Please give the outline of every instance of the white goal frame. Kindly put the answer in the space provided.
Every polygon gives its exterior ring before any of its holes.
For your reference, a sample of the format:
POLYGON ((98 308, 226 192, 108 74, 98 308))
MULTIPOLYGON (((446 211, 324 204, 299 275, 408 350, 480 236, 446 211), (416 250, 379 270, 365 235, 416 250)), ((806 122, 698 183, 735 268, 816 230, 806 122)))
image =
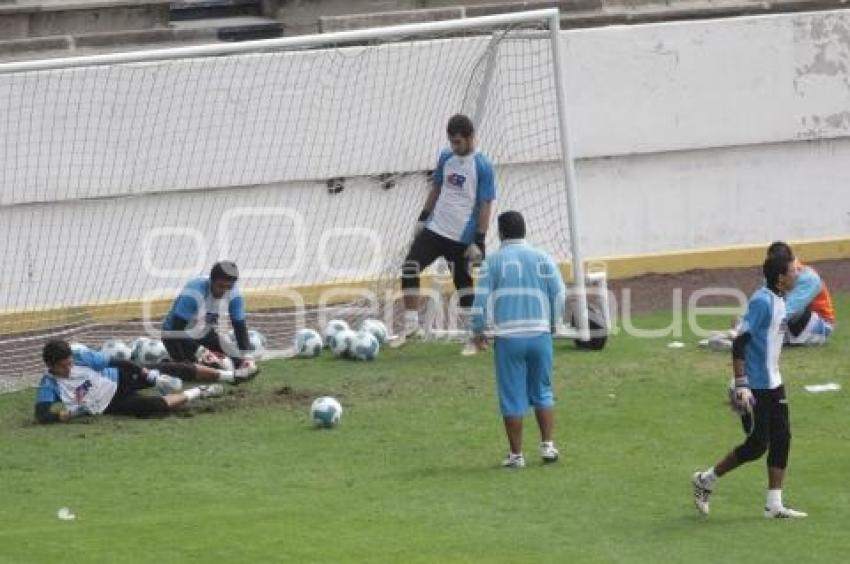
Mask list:
POLYGON ((494 28, 518 24, 539 23, 547 27, 551 46, 561 155, 560 164, 564 173, 573 282, 578 308, 577 328, 559 328, 558 336, 589 339, 588 313, 583 256, 580 245, 574 155, 568 126, 566 92, 562 53, 560 49, 560 11, 553 8, 453 20, 392 26, 387 27, 232 43, 170 48, 6 63, 0 64, 0 74, 23 73, 52 70, 149 62, 176 59, 212 57, 270 50, 320 48, 324 46, 350 44, 379 39, 388 40, 398 36, 409 39, 418 35, 458 32, 471 29, 494 28))

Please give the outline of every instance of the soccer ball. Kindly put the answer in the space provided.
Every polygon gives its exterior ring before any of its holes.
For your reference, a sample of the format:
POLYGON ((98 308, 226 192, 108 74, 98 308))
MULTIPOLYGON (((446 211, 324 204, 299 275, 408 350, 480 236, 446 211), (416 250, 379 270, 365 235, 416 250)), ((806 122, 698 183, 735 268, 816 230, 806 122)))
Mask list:
POLYGON ((384 344, 386 342, 388 335, 387 327, 382 321, 375 319, 365 319, 360 326, 360 331, 364 331, 373 335, 377 340, 380 345, 384 344))
POLYGON ((130 346, 131 350, 131 360, 138 362, 141 362, 140 357, 142 349, 145 343, 146 343, 152 340, 147 337, 139 337, 132 342, 130 346))
POLYGON ((146 365, 157 364, 168 358, 168 353, 162 341, 153 339, 146 339, 140 343, 138 351, 135 357, 135 360, 140 363, 146 365))
POLYGON ((314 424, 319 427, 330 428, 336 426, 339 422, 343 410, 341 405, 335 398, 329 397, 319 397, 311 404, 310 415, 311 419, 314 424))
POLYGON ((121 340, 111 339, 104 343, 101 348, 101 353, 108 357, 109 359, 126 360, 130 360, 132 352, 129 346, 121 340))
POLYGON ((325 346, 330 347, 330 339, 338 332, 345 330, 349 330, 349 326, 345 321, 341 320, 330 320, 323 330, 323 338, 325 346))
POLYGON ((323 347, 323 342, 319 333, 311 329, 304 328, 299 330, 296 334, 294 340, 294 345, 297 356, 304 358, 313 358, 320 354, 323 347))
POLYGON ((353 342, 357 334, 349 329, 345 329, 332 334, 328 340, 328 348, 331 350, 335 357, 341 358, 349 355, 353 342))
MULTIPOLYGON (((264 334, 256 330, 251 329, 248 332, 249 341, 253 349, 251 353, 254 358, 258 360, 261 359, 264 354, 267 347, 267 339, 264 334)), ((228 334, 228 339, 235 349, 233 351, 235 354, 238 349, 234 332, 230 331, 228 334)))
POLYGON ((360 331, 355 336, 350 347, 350 353, 352 357, 358 360, 374 360, 378 354, 380 346, 379 341, 372 333, 365 331, 360 331))

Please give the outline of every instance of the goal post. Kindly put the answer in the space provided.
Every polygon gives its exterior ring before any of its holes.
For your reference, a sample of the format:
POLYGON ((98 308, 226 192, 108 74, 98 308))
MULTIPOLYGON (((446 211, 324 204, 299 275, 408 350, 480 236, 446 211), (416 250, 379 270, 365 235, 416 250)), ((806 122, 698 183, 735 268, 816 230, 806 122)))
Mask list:
MULTIPOLYGON (((447 117, 460 112, 475 118, 479 148, 495 163, 498 210, 517 209, 528 217, 529 240, 572 268, 572 291, 579 301, 576 335, 587 334, 587 315, 573 156, 568 129, 558 10, 550 9, 455 20, 297 37, 0 64, 0 217, 1 286, 7 290, 0 297, 0 388, 31 384, 42 368, 38 355, 43 340, 57 335, 95 347, 108 338, 130 338, 156 329, 173 296, 188 278, 205 273, 216 259, 233 259, 239 266, 251 325, 267 333, 274 347, 285 348, 298 324, 317 324, 321 316, 383 316, 392 321, 401 265, 444 138, 447 117)), ((497 248, 495 229, 490 229, 488 248, 497 248)), ((444 268, 438 264, 426 274, 438 278, 444 268)))

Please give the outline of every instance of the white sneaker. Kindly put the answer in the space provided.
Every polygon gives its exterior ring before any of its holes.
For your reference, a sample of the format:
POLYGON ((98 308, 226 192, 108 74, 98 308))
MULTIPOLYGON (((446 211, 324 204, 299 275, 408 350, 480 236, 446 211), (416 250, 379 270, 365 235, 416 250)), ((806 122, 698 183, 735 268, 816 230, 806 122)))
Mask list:
POLYGON ((693 474, 692 479, 694 502, 696 509, 703 515, 708 515, 710 511, 710 506, 709 502, 713 489, 703 481, 701 477, 701 473, 699 471, 693 474))
POLYGON ((540 447, 540 454, 545 465, 546 464, 553 463, 558 461, 559 457, 559 450, 555 447, 553 442, 541 442, 540 447))
POLYGON ((712 337, 708 340, 708 346, 711 350, 718 351, 727 351, 731 350, 733 345, 732 340, 723 334, 719 334, 712 337))
POLYGON ((512 454, 508 454, 508 455, 502 462, 502 467, 507 468, 526 468, 526 462, 523 454, 516 455, 512 454))
POLYGON ((155 386, 159 394, 163 396, 180 392, 183 388, 183 381, 179 378, 164 374, 160 374, 156 378, 155 386))
POLYGON ((234 379, 237 384, 251 379, 259 373, 259 369, 257 366, 255 361, 251 359, 246 359, 239 368, 234 371, 234 379))
POLYGON ((220 384, 210 384, 208 385, 199 386, 201 393, 201 398, 204 399, 224 396, 224 387, 220 384))
POLYGON ((470 338, 465 343, 461 353, 464 356, 471 356, 476 355, 479 351, 478 347, 474 343, 470 338))
POLYGON ((765 518, 772 519, 798 519, 808 517, 807 513, 789 508, 781 505, 780 507, 771 509, 766 507, 764 513, 765 518))

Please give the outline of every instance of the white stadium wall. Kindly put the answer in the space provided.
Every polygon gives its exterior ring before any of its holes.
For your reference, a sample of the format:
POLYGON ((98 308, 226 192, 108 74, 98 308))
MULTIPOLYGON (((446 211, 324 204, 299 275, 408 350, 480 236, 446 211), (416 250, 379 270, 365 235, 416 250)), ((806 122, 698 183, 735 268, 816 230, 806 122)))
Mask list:
MULTIPOLYGON (((761 243, 780 237, 789 240, 844 237, 850 228, 850 10, 564 31, 562 36, 571 132, 577 154, 578 191, 583 248, 587 258, 761 243)), ((62 248, 114 257, 141 247, 135 234, 154 228, 189 227, 202 235, 203 257, 188 253, 162 268, 178 268, 181 261, 205 266, 219 255, 217 224, 196 221, 178 191, 214 187, 209 204, 225 207, 278 200, 316 198, 316 213, 308 217, 311 246, 333 227, 325 210, 326 178, 388 172, 421 171, 431 167, 447 115, 460 107, 460 100, 446 100, 446 107, 424 115, 416 96, 440 96, 439 82, 427 90, 395 92, 382 116, 357 111, 357 101, 341 100, 334 108, 302 102, 301 111, 338 132, 341 158, 305 156, 302 166, 284 169, 274 156, 282 144, 309 146, 309 131, 280 140, 280 107, 292 99, 309 100, 312 92, 288 90, 287 79, 296 68, 309 69, 315 53, 244 55, 236 66, 222 62, 222 73, 242 72, 251 88, 259 76, 272 83, 267 120, 239 121, 240 112, 216 112, 216 107, 201 108, 173 93, 197 77, 193 61, 184 62, 184 81, 166 82, 158 79, 158 63, 88 71, 94 97, 70 98, 61 89, 68 74, 46 72, 30 77, 0 74, 0 101, 14 89, 32 92, 21 114, 0 113, 0 225, 6 244, 23 250, 28 258, 15 268, 0 271, 4 288, 35 281, 68 292, 40 305, 84 303, 91 297, 60 281, 68 274, 50 266, 59 260, 47 237, 53 224, 79 224, 62 248), (433 124, 433 135, 401 146, 350 147, 357 138, 346 134, 362 127, 400 127, 424 120, 433 124), (112 137, 103 139, 102 162, 78 163, 74 151, 55 151, 90 123, 109 119, 113 113, 130 116, 126 122, 111 123, 112 137), (119 112, 97 101, 98 80, 110 73, 132 73, 134 88, 127 91, 122 104, 145 103, 137 112, 119 112), (93 205, 117 208, 128 223, 127 237, 101 241, 86 215, 93 205), (49 135, 34 139, 29 131, 34 120, 50 124, 49 135), (172 157, 185 164, 176 171, 162 164, 172 157), (240 152, 231 151, 228 138, 241 137, 240 152), (25 185, 36 174, 38 190, 25 185), (281 57, 290 58, 285 66, 275 66, 281 57), (63 200, 69 196, 104 200, 63 200), (146 225, 133 224, 134 218, 145 218, 146 225), (193 151, 202 144, 213 152, 193 151), (194 120, 204 127, 186 128, 194 120), (204 137, 189 141, 188 133, 204 137), (230 185, 237 176, 243 186, 230 185)), ((502 121, 484 125, 514 143, 500 202, 522 209, 524 194, 508 196, 511 177, 557 174, 551 155, 523 151, 520 124, 502 121)), ((254 249, 257 236, 287 239, 292 222, 271 218, 259 236, 256 229, 239 229, 231 244, 247 250, 256 269, 275 246, 254 249)), ((395 50, 400 68, 433 73, 440 60, 427 42, 384 47, 395 50)), ((403 232, 418 214, 418 202, 413 209, 387 215, 386 237, 403 232)), ((362 196, 357 205, 379 206, 384 200, 367 195, 371 187, 354 183, 333 205, 362 196)), ((110 299, 136 298, 117 277, 100 285, 110 299)), ((219 107, 241 108, 246 102, 239 91, 220 90, 219 107)), ((175 286, 180 277, 129 285, 135 292, 175 286)), ((556 121, 552 100, 545 97, 536 111, 556 121)), ((329 75, 324 80, 375 84, 360 77, 329 75)), ((567 232, 565 226, 531 224, 531 230, 567 232)), ((294 270, 277 279, 298 284, 299 272, 294 270)), ((469 43, 477 50, 487 47, 480 39, 461 39, 469 43)), ((310 265, 316 248, 305 253, 310 265)), ((216 90, 214 75, 207 85, 216 90)))

